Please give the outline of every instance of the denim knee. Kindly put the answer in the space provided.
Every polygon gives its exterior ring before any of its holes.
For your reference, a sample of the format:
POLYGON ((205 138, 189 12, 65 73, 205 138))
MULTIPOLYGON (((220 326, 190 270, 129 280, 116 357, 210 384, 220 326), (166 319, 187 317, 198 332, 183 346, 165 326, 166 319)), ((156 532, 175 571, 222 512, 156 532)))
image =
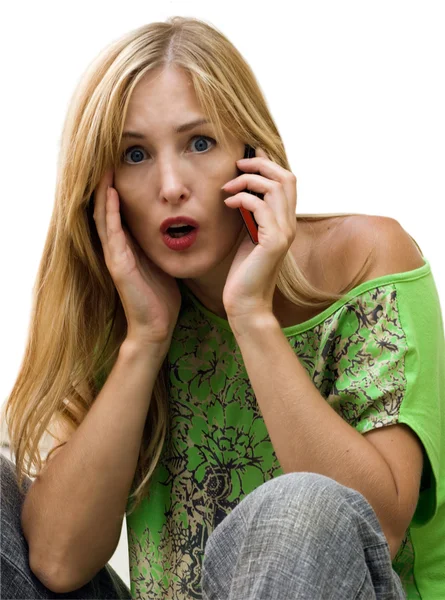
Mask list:
POLYGON ((22 557, 22 565, 26 570, 27 564, 25 557, 28 552, 28 547, 22 531, 21 522, 21 513, 25 495, 32 483, 28 477, 25 477, 23 494, 20 493, 15 475, 15 466, 12 462, 2 455, 0 455, 1 493, 1 543, 2 553, 9 556, 22 557))
POLYGON ((389 547, 374 510, 362 494, 325 476, 314 473, 303 472, 282 475, 260 486, 244 498, 238 505, 215 529, 207 541, 203 564, 202 585, 205 598, 213 600, 222 598, 247 599, 259 597, 282 598, 294 597, 315 598, 376 598, 375 590, 384 590, 379 597, 404 598, 400 581, 392 568, 389 547))
POLYGON ((363 521, 371 531, 359 531, 358 534, 372 535, 372 543, 387 543, 379 522, 372 507, 361 493, 343 485, 332 479, 320 474, 308 472, 297 472, 283 475, 266 482, 247 495, 219 526, 220 528, 226 521, 226 527, 230 526, 230 520, 240 519, 248 527, 264 526, 276 528, 277 534, 280 529, 288 529, 308 531, 313 542, 318 538, 319 543, 338 536, 357 535, 357 530, 363 529, 363 521))
POLYGON ((131 595, 130 591, 111 566, 107 564, 98 572, 90 582, 77 590, 63 594, 58 594, 45 587, 29 568, 29 549, 21 525, 21 514, 24 499, 32 483, 31 479, 25 478, 23 495, 19 490, 15 474, 15 465, 4 456, 0 454, 1 497, 1 579, 0 598, 22 598, 44 599, 55 598, 88 599, 93 598, 130 600, 131 595))
POLYGON ((23 495, 19 490, 15 474, 15 464, 4 456, 0 454, 1 508, 1 562, 2 574, 1 597, 12 597, 10 591, 19 582, 26 582, 28 592, 34 594, 32 597, 41 598, 45 597, 39 593, 41 586, 40 582, 31 571, 28 558, 29 552, 28 545, 24 537, 21 525, 21 514, 24 498, 32 482, 29 478, 25 477, 23 495), (8 596, 3 596, 4 592, 8 596))
POLYGON ((328 510, 330 505, 336 506, 340 502, 353 498, 356 502, 368 504, 365 498, 357 491, 347 487, 328 477, 317 473, 309 472, 295 472, 279 476, 261 485, 244 498, 242 502, 245 506, 244 511, 250 513, 258 509, 260 505, 272 505, 277 513, 283 510, 288 510, 295 505, 301 508, 307 505, 308 509, 320 510, 318 509, 328 510))

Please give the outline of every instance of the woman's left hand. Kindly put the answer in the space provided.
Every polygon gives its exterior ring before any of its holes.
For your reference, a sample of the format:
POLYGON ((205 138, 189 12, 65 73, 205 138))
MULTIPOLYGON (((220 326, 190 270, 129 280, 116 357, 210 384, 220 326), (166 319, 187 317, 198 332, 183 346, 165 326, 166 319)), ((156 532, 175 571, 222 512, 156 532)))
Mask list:
POLYGON ((258 245, 253 244, 245 227, 243 226, 244 237, 232 262, 223 292, 223 303, 229 319, 255 318, 255 316, 273 315, 273 300, 277 277, 283 261, 296 236, 296 178, 294 174, 270 160, 262 148, 256 148, 256 154, 254 158, 237 161, 238 168, 245 172, 224 186, 224 190, 232 195, 225 200, 227 206, 235 210, 241 206, 253 213, 258 226, 258 245), (264 200, 241 190, 247 189, 264 194, 264 200))

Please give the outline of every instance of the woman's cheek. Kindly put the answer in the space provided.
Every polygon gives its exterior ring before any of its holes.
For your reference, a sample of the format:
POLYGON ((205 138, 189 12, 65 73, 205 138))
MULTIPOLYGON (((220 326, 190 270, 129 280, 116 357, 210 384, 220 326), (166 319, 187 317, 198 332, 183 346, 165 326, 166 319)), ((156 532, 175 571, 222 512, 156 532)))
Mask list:
POLYGON ((120 197, 125 197, 129 195, 133 191, 134 185, 134 177, 129 174, 125 168, 121 168, 116 170, 114 176, 114 186, 118 193, 120 197))
POLYGON ((115 174, 114 182, 114 186, 119 196, 121 206, 127 209, 131 209, 132 206, 137 205, 139 196, 144 186, 138 183, 138 179, 137 177, 122 173, 115 174))

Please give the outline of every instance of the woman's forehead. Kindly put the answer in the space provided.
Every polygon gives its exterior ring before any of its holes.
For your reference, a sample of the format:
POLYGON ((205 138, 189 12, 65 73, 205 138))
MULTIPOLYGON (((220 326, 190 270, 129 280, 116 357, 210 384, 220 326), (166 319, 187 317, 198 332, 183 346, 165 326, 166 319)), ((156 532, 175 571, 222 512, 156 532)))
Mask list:
POLYGON ((170 73, 159 75, 148 73, 149 78, 144 78, 138 83, 130 96, 127 113, 127 119, 131 120, 134 115, 142 116, 146 120, 157 122, 160 118, 164 122, 168 120, 173 130, 183 126, 190 121, 206 118, 199 104, 193 87, 176 73, 170 73))

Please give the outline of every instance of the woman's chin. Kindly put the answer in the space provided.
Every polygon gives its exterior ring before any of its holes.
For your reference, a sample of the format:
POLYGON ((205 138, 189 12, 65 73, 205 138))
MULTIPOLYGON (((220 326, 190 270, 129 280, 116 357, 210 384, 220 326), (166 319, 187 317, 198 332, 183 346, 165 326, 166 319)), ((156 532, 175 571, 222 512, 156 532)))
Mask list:
POLYGON ((215 264, 213 263, 207 258, 204 265, 201 261, 196 260, 192 260, 189 264, 185 264, 185 261, 165 261, 165 264, 160 265, 164 272, 177 279, 196 279, 204 276, 215 270, 215 264))

